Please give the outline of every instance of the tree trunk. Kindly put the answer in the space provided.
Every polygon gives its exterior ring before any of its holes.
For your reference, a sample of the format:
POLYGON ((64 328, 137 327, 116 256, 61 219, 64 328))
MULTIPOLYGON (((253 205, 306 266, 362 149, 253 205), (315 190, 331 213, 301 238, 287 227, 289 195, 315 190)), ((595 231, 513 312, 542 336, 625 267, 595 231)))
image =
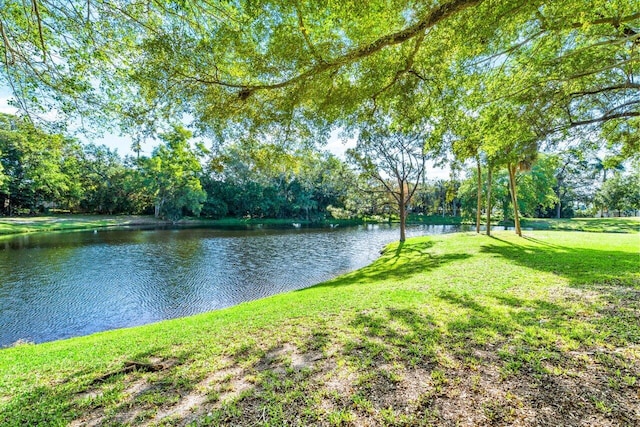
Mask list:
POLYGON ((161 210, 165 200, 164 197, 158 201, 155 205, 154 215, 156 219, 160 217, 161 210))
POLYGON ((400 187, 400 200, 399 204, 400 224, 400 243, 405 242, 406 238, 406 212, 405 197, 404 188, 402 184, 400 187))
POLYGON ((493 165, 489 164, 487 174, 487 199, 486 203, 487 207, 487 213, 486 211, 487 218, 486 225, 487 229, 486 232, 487 236, 491 236, 491 214, 492 208, 491 201, 492 179, 492 166, 493 165))
POLYGON ((478 157, 476 158, 477 166, 477 201, 476 224, 476 231, 479 235, 480 231, 481 216, 482 198, 482 181, 481 167, 480 158, 478 157))
POLYGON ((509 179, 511 198, 514 214, 514 219, 515 231, 518 236, 522 237, 521 226, 520 228, 519 212, 517 200, 516 185, 516 164, 511 164, 511 162, 508 166, 509 175, 509 179))
POLYGON ((563 194, 562 195, 563 179, 562 177, 557 177, 557 189, 556 194, 558 198, 558 202, 556 206, 556 218, 559 219, 561 218, 562 210, 562 202, 561 202, 563 194))

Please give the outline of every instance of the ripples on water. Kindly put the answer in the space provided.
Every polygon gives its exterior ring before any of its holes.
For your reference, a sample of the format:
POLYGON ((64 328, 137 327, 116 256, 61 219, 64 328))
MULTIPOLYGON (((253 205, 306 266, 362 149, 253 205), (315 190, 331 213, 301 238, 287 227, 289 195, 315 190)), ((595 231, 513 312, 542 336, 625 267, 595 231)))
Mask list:
MULTIPOLYGON (((26 235, 0 240, 0 347, 22 340, 41 342, 93 333, 99 331, 142 324, 204 312, 287 291, 304 288, 366 265, 376 259, 384 245, 398 239, 398 227, 383 225, 316 229, 273 229, 231 230, 212 229, 124 230, 26 235)), ((455 226, 412 226, 407 229, 407 236, 444 233, 458 230, 455 226)))

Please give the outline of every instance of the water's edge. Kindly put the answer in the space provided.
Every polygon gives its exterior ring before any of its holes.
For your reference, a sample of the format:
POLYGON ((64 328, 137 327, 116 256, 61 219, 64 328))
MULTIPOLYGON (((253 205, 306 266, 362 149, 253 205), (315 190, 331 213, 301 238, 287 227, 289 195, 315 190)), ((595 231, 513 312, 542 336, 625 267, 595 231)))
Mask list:
MULTIPOLYGON (((0 347, 23 341, 39 343, 107 330, 140 325, 205 312, 280 293, 309 287, 370 264, 379 257, 381 248, 398 239, 398 227, 375 224, 366 226, 313 228, 301 227, 276 228, 255 226, 238 228, 202 227, 134 227, 124 230, 105 229, 85 232, 14 235, 12 239, 0 241, 0 271, 6 272, 0 280, 0 347)), ((408 236, 449 233, 466 229, 459 226, 408 226, 408 236)))

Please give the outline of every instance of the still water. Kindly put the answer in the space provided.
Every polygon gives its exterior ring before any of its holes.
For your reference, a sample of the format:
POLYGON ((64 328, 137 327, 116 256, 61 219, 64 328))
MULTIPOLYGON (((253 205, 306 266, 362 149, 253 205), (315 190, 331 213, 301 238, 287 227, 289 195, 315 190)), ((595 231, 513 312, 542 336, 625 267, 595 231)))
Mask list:
MULTIPOLYGON (((258 227, 239 230, 206 228, 113 230, 22 235, 0 240, 0 348, 22 340, 38 343, 111 329, 138 325, 217 309, 282 292, 304 288, 366 265, 376 259, 384 245, 398 239, 399 233, 397 226, 369 225, 356 227, 271 229, 258 227)), ((407 236, 448 233, 459 230, 454 226, 412 226, 407 229, 407 236)))

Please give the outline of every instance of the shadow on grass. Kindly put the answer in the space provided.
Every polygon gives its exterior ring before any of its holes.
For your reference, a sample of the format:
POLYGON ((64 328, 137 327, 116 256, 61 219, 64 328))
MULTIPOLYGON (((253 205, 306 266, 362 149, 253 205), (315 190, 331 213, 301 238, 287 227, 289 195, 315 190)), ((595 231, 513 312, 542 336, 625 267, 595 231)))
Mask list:
MULTIPOLYGON (((58 382, 49 386, 37 386, 27 392, 16 395, 0 414, 0 425, 4 426, 47 425, 61 425, 77 418, 89 408, 82 401, 84 395, 93 395, 98 396, 109 393, 106 391, 122 381, 125 376, 133 375, 137 372, 151 372, 148 368, 153 366, 148 360, 161 352, 163 348, 153 348, 134 355, 103 371, 92 368, 87 368, 69 374, 58 382)), ((179 365, 178 359, 172 361, 166 367, 158 368, 160 379, 165 378, 175 372, 173 368, 179 365)), ((138 396, 146 393, 154 386, 146 386, 129 399, 133 400, 138 396)), ((100 396, 94 409, 102 406, 100 396)), ((180 355, 177 359, 183 358, 187 355, 180 355)))
POLYGON ((566 247, 546 242, 533 238, 525 238, 530 242, 535 243, 536 246, 531 246, 525 243, 521 245, 498 238, 491 237, 496 243, 482 246, 480 251, 502 257, 525 267, 562 276, 568 278, 572 284, 586 285, 596 283, 608 283, 635 287, 640 286, 640 253, 611 250, 603 250, 587 248, 566 247))
MULTIPOLYGON (((598 425, 608 419, 625 426, 640 421, 635 387, 640 371, 637 359, 624 352, 640 342, 640 329, 628 326, 637 324, 640 295, 633 287, 638 281, 638 254, 620 251, 567 247, 532 238, 519 244, 496 238, 494 243, 483 246, 482 252, 502 257, 522 266, 567 277, 576 289, 561 289, 549 297, 544 292, 531 297, 522 297, 506 292, 471 294, 452 289, 438 292, 435 304, 444 312, 435 319, 421 310, 405 307, 359 311, 349 325, 353 334, 345 343, 341 353, 359 376, 352 384, 357 399, 369 399, 378 410, 393 407, 398 413, 415 415, 415 419, 430 419, 436 424, 444 420, 434 415, 440 411, 465 406, 464 402, 453 403, 461 388, 468 394, 473 388, 469 375, 478 377, 476 388, 490 391, 479 399, 488 397, 473 422, 507 424, 517 421, 518 412, 534 414, 533 425, 598 425), (407 383, 417 373, 423 384, 426 378, 431 386, 421 397, 418 409, 401 399, 407 383)), ((436 268, 443 263, 469 257, 466 253, 440 256, 430 253, 433 241, 417 245, 400 245, 388 251, 378 262, 345 278, 345 284, 393 277, 399 270, 404 278, 436 268)))
POLYGON ((445 324, 449 335, 445 343, 458 360, 475 360, 481 366, 498 367, 501 380, 511 392, 526 397, 526 403, 535 408, 549 408, 538 413, 536 422, 546 425, 573 425, 598 424, 594 417, 603 416, 625 425, 640 421, 635 383, 640 375, 640 366, 631 349, 640 342, 640 331, 629 322, 637 321, 640 310, 640 301, 637 297, 626 302, 619 292, 624 293, 630 289, 613 285, 600 291, 599 299, 593 301, 587 294, 592 290, 576 291, 567 290, 567 294, 555 295, 555 300, 528 299, 502 293, 478 297, 453 291, 443 291, 437 296, 444 302, 463 311, 445 324))
MULTIPOLYGON (((640 335, 630 331, 628 320, 626 331, 619 328, 621 315, 619 300, 612 306, 591 300, 586 292, 569 290, 569 295, 560 294, 551 299, 522 297, 503 293, 476 295, 450 290, 438 292, 433 304, 442 310, 442 315, 430 316, 418 308, 388 308, 358 313, 350 324, 352 335, 342 349, 342 353, 357 376, 353 383, 354 393, 371 401, 380 410, 391 407, 399 414, 411 414, 417 419, 429 419, 436 425, 445 421, 436 414, 445 410, 448 420, 458 411, 477 424, 494 423, 508 425, 527 415, 529 425, 601 425, 604 420, 613 420, 614 425, 633 425, 640 420, 636 383, 640 375, 640 366, 633 354, 634 344, 640 343, 640 335), (412 381, 423 384, 418 405, 402 399, 410 389, 412 381), (470 397, 475 404, 474 408, 464 408, 470 397)), ((627 307, 630 313, 640 314, 640 303, 637 299, 627 307)))
POLYGON ((372 366, 379 362, 389 359, 392 354, 399 356, 413 366, 423 365, 428 366, 434 364, 434 357, 438 343, 442 337, 442 332, 432 317, 414 310, 405 308, 387 308, 385 312, 379 314, 371 313, 358 313, 350 325, 357 333, 358 339, 345 346, 344 353, 354 359, 358 359, 358 365, 372 366), (380 345, 381 340, 390 345, 380 345))
POLYGON ((460 253, 434 254, 430 250, 436 242, 429 240, 420 242, 402 243, 383 252, 381 257, 370 265, 348 274, 343 275, 336 279, 317 285, 317 287, 336 287, 355 284, 361 282, 373 282, 394 279, 399 279, 410 281, 413 276, 433 270, 451 262, 464 260, 470 258, 472 254, 460 253))

